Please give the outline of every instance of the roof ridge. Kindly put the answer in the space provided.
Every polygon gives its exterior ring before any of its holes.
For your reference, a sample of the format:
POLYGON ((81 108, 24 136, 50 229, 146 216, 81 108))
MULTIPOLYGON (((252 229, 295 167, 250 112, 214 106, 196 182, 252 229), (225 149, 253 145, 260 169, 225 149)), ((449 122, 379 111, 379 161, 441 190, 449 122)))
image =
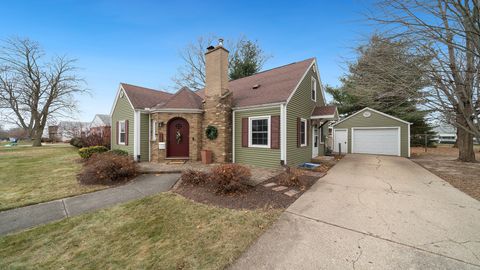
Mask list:
POLYGON ((143 87, 144 86, 135 85, 127 83, 120 82, 121 85, 133 86, 134 87, 140 88, 151 91, 159 92, 168 94, 173 95, 173 94, 164 90, 160 90, 151 88, 143 87))

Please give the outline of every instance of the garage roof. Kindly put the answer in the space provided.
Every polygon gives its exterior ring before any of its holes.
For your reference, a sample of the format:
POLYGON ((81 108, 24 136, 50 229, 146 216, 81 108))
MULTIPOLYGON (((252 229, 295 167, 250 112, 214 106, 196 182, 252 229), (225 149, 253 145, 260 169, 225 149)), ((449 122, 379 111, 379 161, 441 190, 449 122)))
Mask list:
POLYGON ((364 108, 351 115, 340 121, 339 121, 332 125, 333 127, 341 123, 358 114, 366 110, 370 110, 377 113, 389 118, 393 119, 406 124, 411 125, 412 123, 406 121, 401 119, 387 114, 371 108, 367 107, 364 108))

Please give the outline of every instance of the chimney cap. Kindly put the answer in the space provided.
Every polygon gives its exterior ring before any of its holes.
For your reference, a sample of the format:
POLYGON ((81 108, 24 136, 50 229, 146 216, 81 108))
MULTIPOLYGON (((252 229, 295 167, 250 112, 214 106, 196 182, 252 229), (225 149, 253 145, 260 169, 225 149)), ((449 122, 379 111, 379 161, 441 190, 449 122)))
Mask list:
POLYGON ((224 39, 223 38, 219 38, 218 41, 218 46, 223 46, 224 39))

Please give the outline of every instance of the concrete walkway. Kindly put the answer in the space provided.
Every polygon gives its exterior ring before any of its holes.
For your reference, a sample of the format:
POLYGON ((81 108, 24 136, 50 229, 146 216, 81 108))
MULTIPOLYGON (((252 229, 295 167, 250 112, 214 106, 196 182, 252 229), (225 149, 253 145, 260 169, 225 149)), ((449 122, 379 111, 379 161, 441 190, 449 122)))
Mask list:
POLYGON ((248 249, 231 269, 480 269, 480 202, 463 193, 408 159, 395 157, 363 155, 348 155, 284 212, 278 221, 248 249))
POLYGON ((53 201, 38 204, 0 212, 0 235, 9 233, 73 216, 107 207, 120 203, 141 198, 161 192, 167 191, 173 186, 180 176, 179 174, 163 174, 158 176, 152 174, 148 175, 141 175, 128 184, 95 192, 53 201))

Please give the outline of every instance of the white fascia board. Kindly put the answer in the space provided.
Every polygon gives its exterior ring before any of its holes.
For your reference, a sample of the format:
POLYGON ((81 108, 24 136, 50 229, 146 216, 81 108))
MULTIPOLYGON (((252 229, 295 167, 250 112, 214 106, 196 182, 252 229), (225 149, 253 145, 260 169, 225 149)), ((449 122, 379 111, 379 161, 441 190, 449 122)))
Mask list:
POLYGON ((203 113, 203 110, 199 109, 189 109, 173 108, 167 109, 169 108, 161 109, 148 109, 146 108, 148 112, 153 113, 157 112, 178 113, 203 113))
POLYGON ((335 126, 358 114, 366 110, 370 110, 377 113, 387 117, 398 121, 406 124, 411 125, 412 123, 406 121, 395 117, 382 112, 376 110, 368 107, 366 107, 353 114, 338 122, 332 125, 335 126))
POLYGON ((121 91, 123 91, 132 109, 135 110, 135 109, 132 104, 126 92, 123 88, 121 84, 120 84, 116 94, 114 102, 111 109, 110 115, 111 119, 113 115, 113 112, 117 103, 118 99, 120 95, 121 91))
POLYGON ((316 60, 315 58, 306 70, 304 74, 303 74, 301 78, 297 83, 294 89, 288 98, 286 102, 288 104, 291 99, 298 89, 299 86, 306 76, 311 68, 316 62, 316 60))
POLYGON ((278 102, 280 103, 273 103, 257 105, 240 107, 235 107, 231 109, 234 111, 247 111, 251 110, 264 109, 277 107, 282 105, 286 103, 283 102, 278 102))

